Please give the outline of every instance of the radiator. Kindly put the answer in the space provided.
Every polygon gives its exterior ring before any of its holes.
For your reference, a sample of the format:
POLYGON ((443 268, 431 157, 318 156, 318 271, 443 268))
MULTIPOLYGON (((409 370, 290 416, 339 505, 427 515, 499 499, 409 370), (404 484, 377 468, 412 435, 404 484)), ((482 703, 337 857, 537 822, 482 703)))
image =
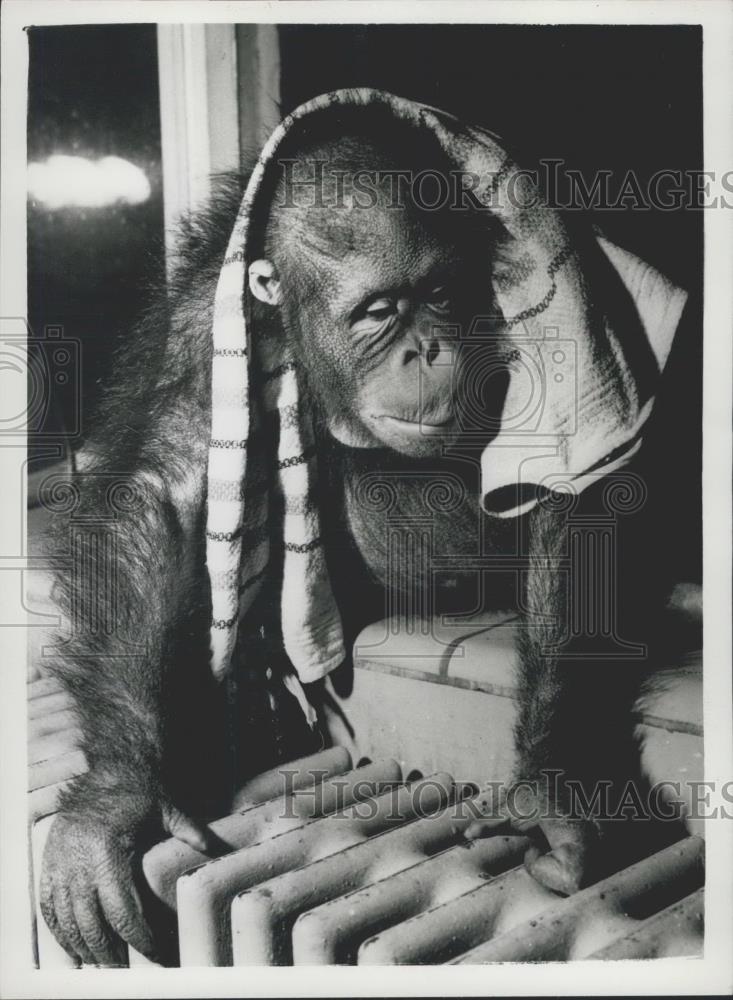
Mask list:
MULTIPOLYGON (((568 898, 560 897, 537 884, 521 866, 527 840, 516 835, 466 842, 462 832, 475 814, 468 804, 481 801, 481 792, 443 772, 424 776, 389 758, 362 762, 355 768, 347 749, 336 747, 260 776, 240 790, 234 812, 211 825, 230 850, 211 860, 173 839, 159 843, 141 860, 151 895, 169 921, 180 966, 485 963, 489 962, 640 958, 702 954, 704 840, 693 835, 568 898)), ((32 729, 30 811, 36 954, 41 969, 69 967, 73 964, 54 940, 37 907, 37 891, 41 857, 60 789, 85 766, 68 725, 68 701, 54 681, 38 680, 29 685, 32 729)), ((150 964, 142 956, 129 952, 130 966, 150 964)))

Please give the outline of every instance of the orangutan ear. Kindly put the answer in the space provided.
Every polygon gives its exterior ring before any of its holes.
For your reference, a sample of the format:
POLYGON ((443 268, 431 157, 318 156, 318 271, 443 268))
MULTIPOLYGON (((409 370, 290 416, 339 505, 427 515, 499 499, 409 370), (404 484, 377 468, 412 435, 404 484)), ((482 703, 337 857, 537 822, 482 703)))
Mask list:
POLYGON ((275 267, 270 261, 263 259, 251 263, 248 270, 249 286, 251 292, 259 301, 272 306, 280 305, 282 299, 281 286, 275 267))

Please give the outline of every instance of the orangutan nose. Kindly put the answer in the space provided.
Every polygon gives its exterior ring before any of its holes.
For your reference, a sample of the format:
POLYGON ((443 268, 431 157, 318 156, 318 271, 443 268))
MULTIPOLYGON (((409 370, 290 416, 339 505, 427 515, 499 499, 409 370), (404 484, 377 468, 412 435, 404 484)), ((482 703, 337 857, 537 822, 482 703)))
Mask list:
POLYGON ((452 364, 453 360, 453 353, 451 345, 446 343, 436 337, 424 339, 421 343, 421 348, 420 352, 424 361, 429 367, 438 366, 448 366, 452 364))
POLYGON ((453 352, 451 344, 442 341, 437 337, 416 338, 402 351, 400 362, 403 366, 419 360, 422 364, 431 369, 435 367, 450 367, 453 362, 453 352))
POLYGON ((424 359, 428 366, 432 367, 441 352, 440 345, 436 338, 428 341, 423 341, 421 352, 424 359))

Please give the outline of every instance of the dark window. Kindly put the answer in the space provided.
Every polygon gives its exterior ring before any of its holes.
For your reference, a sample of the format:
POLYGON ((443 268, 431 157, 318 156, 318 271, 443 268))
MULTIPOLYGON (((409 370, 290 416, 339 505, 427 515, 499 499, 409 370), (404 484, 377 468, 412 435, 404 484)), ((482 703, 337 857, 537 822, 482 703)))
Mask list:
POLYGON ((88 432, 101 389, 111 373, 114 348, 144 302, 147 287, 163 278, 162 248, 163 214, 156 39, 155 25, 41 27, 29 29, 30 51, 28 134, 29 188, 28 219, 28 315, 34 339, 64 337, 80 348, 60 355, 74 369, 78 358, 81 370, 64 372, 65 380, 60 387, 54 380, 56 360, 51 362, 50 399, 40 427, 45 440, 58 431, 75 446, 88 432))

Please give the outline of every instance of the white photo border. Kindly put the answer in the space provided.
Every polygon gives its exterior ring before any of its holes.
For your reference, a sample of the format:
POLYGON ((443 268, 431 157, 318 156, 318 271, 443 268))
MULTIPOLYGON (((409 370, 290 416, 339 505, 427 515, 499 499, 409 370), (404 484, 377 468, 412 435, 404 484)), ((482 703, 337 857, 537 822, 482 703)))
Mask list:
MULTIPOLYGON (((0 627, 0 997, 163 997, 589 995, 729 995, 733 989, 733 822, 722 819, 706 821, 707 867, 705 953, 703 958, 450 967, 214 969, 141 969, 46 972, 34 969, 30 948, 30 906, 27 883, 25 675, 6 666, 26 659, 25 628, 0 627)), ((2 318, 26 316, 26 123, 28 52, 25 26, 47 24, 136 23, 444 23, 701 25, 703 30, 704 98, 704 169, 718 174, 733 169, 733 6, 721 0, 617 0, 554 2, 527 0, 466 0, 314 2, 237 2, 82 0, 6 0, 2 7, 2 155, 1 170, 0 297, 2 318)), ((733 746, 731 690, 731 414, 733 410, 733 209, 712 208, 705 211, 704 340, 704 680, 705 778, 719 786, 733 776, 733 746)), ((8 610, 0 619, 14 621, 22 602, 22 570, 26 550, 22 540, 21 497, 3 490, 0 523, 0 608, 8 610)), ((19 485, 25 442, 9 440, 0 447, 0 483, 19 485)), ((22 387, 9 383, 18 394, 16 413, 26 408, 22 387)))

